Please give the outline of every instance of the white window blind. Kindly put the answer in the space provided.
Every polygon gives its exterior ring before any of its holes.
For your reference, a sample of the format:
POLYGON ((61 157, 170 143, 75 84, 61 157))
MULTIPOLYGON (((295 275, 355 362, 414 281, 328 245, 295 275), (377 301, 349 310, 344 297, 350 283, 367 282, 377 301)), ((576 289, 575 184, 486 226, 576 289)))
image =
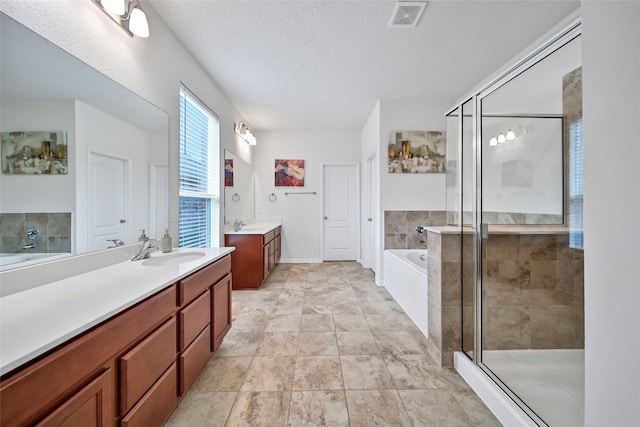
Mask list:
POLYGON ((569 245, 573 248, 583 249, 583 201, 584 195, 583 172, 583 149, 582 126, 582 118, 570 123, 569 160, 569 245))
POLYGON ((187 90, 181 86, 180 91, 180 162, 179 185, 179 247, 219 247, 220 191, 220 129, 218 117, 187 90))

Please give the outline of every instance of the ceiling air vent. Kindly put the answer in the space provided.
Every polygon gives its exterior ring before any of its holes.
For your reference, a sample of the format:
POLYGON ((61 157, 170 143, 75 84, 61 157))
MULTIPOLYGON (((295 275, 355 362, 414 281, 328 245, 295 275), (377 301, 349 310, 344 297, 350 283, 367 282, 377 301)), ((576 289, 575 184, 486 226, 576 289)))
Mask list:
POLYGON ((428 3, 427 1, 412 2, 408 1, 401 1, 396 3, 391 19, 388 26, 391 27, 415 27, 428 3))

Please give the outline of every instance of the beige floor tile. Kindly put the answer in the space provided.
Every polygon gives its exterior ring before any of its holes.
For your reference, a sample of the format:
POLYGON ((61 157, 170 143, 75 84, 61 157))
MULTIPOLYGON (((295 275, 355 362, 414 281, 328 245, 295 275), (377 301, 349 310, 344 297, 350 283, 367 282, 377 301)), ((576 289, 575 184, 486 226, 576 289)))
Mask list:
POLYGON ((303 426, 308 427, 349 427, 349 419, 344 391, 292 391, 288 422, 288 426, 297 427, 303 426))
POLYGON ((273 315, 268 321, 265 327, 265 332, 298 332, 300 329, 301 315, 279 315, 273 315))
POLYGON ((415 325, 407 315, 399 315, 395 313, 387 314, 377 314, 365 313, 365 317, 371 329, 372 330, 385 331, 407 331, 416 329, 415 325))
POLYGON ((350 315, 346 315, 334 314, 333 317, 336 331, 346 332, 361 331, 370 331, 370 327, 366 319, 362 314, 350 315))
POLYGON ((384 361, 381 356, 369 355, 359 355, 355 356, 340 356, 345 389, 355 390, 374 389, 391 389, 394 387, 392 378, 387 369, 384 361))
POLYGON ((284 391, 291 390, 295 366, 295 357, 265 357, 255 356, 250 365, 244 381, 240 389, 242 391, 284 391))
POLYGON ((360 332, 336 332, 338 347, 341 355, 364 355, 381 354, 381 351, 378 346, 374 336, 370 331, 362 331, 360 332))
POLYGON ((227 335, 218 349, 214 354, 214 357, 250 356, 254 355, 263 337, 263 333, 235 331, 231 330, 227 335))
POLYGON ((300 331, 309 332, 329 332, 335 330, 334 320, 332 315, 321 315, 303 314, 302 317, 300 327, 300 331))
POLYGON ((190 391, 183 399, 165 425, 168 427, 190 427, 194 426, 213 427, 224 427, 237 395, 237 392, 208 392, 204 393, 195 391, 190 391))
POLYGON ((295 356, 297 353, 299 332, 265 332, 261 342, 255 353, 256 355, 263 356, 295 356))
POLYGON ((375 286, 372 272, 353 262, 333 262, 318 264, 280 264, 259 290, 233 291, 233 324, 230 332, 169 420, 169 426, 335 426, 368 426, 472 425, 493 427, 501 425, 453 368, 440 368, 427 352, 428 341, 384 288, 375 286))
POLYGON ((474 424, 475 426, 482 427, 500 427, 502 425, 473 391, 457 391, 453 395, 463 408, 468 416, 474 424))
POLYGON ((345 390, 350 422, 350 427, 372 427, 376 426, 385 427, 407 427, 412 426, 411 422, 400 398, 396 390, 345 390))
POLYGON ((343 390, 343 386, 342 373, 340 359, 338 356, 298 356, 296 361, 293 385, 293 390, 343 390))
POLYGON ((286 425, 291 397, 291 392, 240 392, 228 418, 227 426, 232 427, 240 426, 245 427, 274 427, 286 425))
POLYGON ((323 355, 339 355, 335 332, 300 332, 299 336, 297 356, 301 356, 316 355, 316 356, 323 355))
POLYGON ((373 334, 382 353, 389 354, 424 354, 424 350, 410 332, 406 331, 373 331, 373 334))
POLYGON ((466 427, 473 425, 471 420, 464 410, 455 398, 450 390, 400 390, 398 391, 413 425, 428 426, 466 427))
POLYGON ((191 387, 191 390, 202 392, 227 391, 238 391, 243 382, 251 361, 251 357, 217 357, 211 359, 197 379, 191 387))

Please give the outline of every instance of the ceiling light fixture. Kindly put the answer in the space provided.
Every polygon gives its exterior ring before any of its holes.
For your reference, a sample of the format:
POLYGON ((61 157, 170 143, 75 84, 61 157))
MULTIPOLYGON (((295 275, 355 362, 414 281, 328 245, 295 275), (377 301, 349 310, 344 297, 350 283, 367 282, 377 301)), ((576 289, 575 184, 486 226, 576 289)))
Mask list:
POLYGON ((256 145, 257 141, 255 137, 248 126, 242 121, 235 123, 234 128, 234 132, 239 136, 246 142, 251 145, 256 145))
POLYGON ((91 0, 127 33, 131 36, 135 35, 139 37, 145 38, 149 37, 149 27, 147 18, 138 0, 91 0))

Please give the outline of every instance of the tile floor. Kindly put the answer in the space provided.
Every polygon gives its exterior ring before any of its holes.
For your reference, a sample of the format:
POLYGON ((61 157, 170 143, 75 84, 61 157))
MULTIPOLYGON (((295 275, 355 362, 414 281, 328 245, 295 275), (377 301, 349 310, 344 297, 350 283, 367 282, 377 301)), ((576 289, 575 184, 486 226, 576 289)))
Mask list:
POLYGON ((233 327, 222 344, 168 421, 166 426, 352 426, 497 426, 501 425, 454 370, 437 366, 426 351, 426 339, 387 292, 374 284, 373 273, 354 262, 333 262, 320 264, 279 264, 258 291, 233 291, 233 327))

